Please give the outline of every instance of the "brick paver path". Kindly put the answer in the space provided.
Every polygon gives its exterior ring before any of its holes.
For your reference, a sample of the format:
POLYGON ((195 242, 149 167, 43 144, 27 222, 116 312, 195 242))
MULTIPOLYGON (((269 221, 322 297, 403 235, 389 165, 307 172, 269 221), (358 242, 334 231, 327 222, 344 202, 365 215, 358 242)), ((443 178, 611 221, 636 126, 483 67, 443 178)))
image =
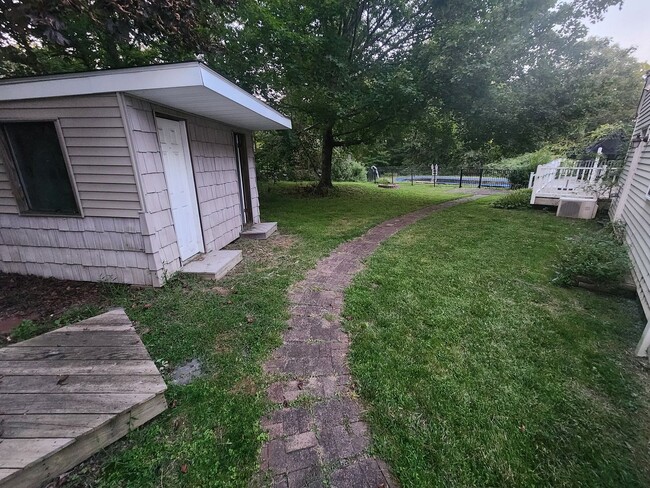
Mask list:
POLYGON ((372 254, 379 244, 403 228, 436 211, 475 199, 475 197, 459 199, 428 207, 381 223, 362 236, 341 245, 309 271, 304 280, 294 285, 289 293, 291 319, 282 344, 265 364, 265 371, 279 379, 269 387, 268 394, 271 401, 283 405, 262 420, 263 427, 269 434, 269 441, 264 444, 261 454, 261 470, 268 474, 274 487, 294 488, 329 486, 333 488, 396 487, 384 462, 368 455, 369 439, 368 427, 361 419, 362 407, 353 394, 347 362, 348 338, 341 328, 340 316, 345 292, 353 277, 363 268, 363 260, 372 254), (309 401, 291 403, 303 396, 309 396, 309 401))

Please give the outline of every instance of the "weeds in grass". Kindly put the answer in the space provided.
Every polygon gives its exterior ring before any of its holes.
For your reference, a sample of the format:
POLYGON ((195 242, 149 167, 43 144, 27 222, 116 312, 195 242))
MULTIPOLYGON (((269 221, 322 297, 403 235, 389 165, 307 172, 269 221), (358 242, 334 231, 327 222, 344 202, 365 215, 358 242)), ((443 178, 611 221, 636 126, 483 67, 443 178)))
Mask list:
POLYGON ((575 286, 581 281, 605 287, 612 287, 622 282, 628 274, 631 266, 628 254, 627 248, 619 238, 610 229, 604 229, 597 232, 593 231, 583 233, 567 238, 561 247, 554 266, 556 273, 553 282, 562 286, 575 286))
POLYGON ((496 208, 507 209, 520 209, 529 208, 532 194, 532 189, 519 189, 507 193, 492 202, 492 206, 496 208))

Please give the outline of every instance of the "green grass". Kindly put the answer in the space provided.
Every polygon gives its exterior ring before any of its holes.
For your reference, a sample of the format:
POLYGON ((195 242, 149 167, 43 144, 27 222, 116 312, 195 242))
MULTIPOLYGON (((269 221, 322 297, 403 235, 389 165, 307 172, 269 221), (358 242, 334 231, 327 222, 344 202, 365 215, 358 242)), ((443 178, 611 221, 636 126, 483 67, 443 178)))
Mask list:
POLYGON ((644 324, 637 302, 623 298, 598 295, 579 289, 563 289, 549 283, 556 254, 563 239, 595 224, 559 219, 536 210, 512 211, 493 209, 488 198, 436 213, 387 241, 369 261, 369 267, 358 276, 346 295, 345 315, 352 340, 351 367, 361 396, 368 406, 374 451, 389 463, 404 487, 543 486, 650 487, 648 442, 647 373, 631 354, 644 324))
POLYGON ((217 286, 233 290, 229 296, 222 296, 213 290, 214 283, 182 277, 173 279, 162 289, 129 289, 119 286, 106 286, 112 304, 121 305, 135 322, 140 335, 157 364, 166 370, 197 356, 203 361, 205 372, 203 377, 184 387, 170 385, 167 396, 171 408, 73 473, 69 486, 116 487, 141 487, 170 486, 179 487, 246 486, 257 469, 257 454, 264 437, 258 421, 268 408, 261 365, 272 349, 280 344, 280 332, 286 327, 286 289, 318 260, 343 241, 357 236, 376 223, 423 206, 463 196, 424 186, 404 187, 396 191, 385 191, 368 184, 342 184, 326 198, 307 196, 293 184, 263 185, 260 188, 263 219, 278 222, 283 236, 269 241, 235 243, 232 247, 244 249, 245 260, 217 286))

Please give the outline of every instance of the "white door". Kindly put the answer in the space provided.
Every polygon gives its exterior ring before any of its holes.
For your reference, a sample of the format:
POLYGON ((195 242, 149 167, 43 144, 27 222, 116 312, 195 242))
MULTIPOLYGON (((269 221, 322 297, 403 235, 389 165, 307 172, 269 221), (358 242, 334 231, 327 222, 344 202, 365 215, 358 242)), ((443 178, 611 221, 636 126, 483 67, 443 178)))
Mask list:
POLYGON ((181 260, 185 260, 204 250, 201 227, 192 166, 184 123, 163 118, 156 118, 164 170, 181 260))

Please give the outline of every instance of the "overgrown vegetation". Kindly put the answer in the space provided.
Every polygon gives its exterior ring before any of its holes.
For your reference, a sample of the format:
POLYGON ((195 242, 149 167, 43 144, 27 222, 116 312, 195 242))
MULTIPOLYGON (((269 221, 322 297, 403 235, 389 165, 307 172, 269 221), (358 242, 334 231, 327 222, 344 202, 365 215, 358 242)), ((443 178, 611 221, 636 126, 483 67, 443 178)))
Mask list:
POLYGON ((519 189, 507 193, 492 202, 492 206, 496 208, 509 209, 521 209, 530 207, 530 202, 532 194, 532 189, 519 189))
POLYGON ((561 247, 555 267, 556 275, 552 281, 563 286, 576 286, 580 281, 604 287, 612 287, 623 282, 630 271, 630 262, 627 249, 623 237, 624 230, 618 225, 611 224, 597 232, 587 232, 568 237, 561 247))
POLYGON ((480 200, 437 213, 396 235, 381 246, 347 292, 344 312, 351 337, 351 369, 368 412, 375 453, 389 463, 403 486, 422 487, 519 486, 606 486, 645 487, 650 485, 649 420, 647 391, 648 371, 630 356, 645 322, 637 301, 598 294, 577 288, 560 288, 550 283, 559 245, 569 236, 596 230, 593 222, 563 220, 547 213, 533 211, 507 212, 491 208, 489 200, 480 200))
POLYGON ((99 306, 93 305, 84 305, 80 306, 76 306, 67 310, 58 317, 51 317, 37 321, 31 320, 24 320, 15 328, 11 332, 9 338, 11 342, 16 342, 26 340, 49 331, 74 323, 99 314, 102 310, 99 306))

